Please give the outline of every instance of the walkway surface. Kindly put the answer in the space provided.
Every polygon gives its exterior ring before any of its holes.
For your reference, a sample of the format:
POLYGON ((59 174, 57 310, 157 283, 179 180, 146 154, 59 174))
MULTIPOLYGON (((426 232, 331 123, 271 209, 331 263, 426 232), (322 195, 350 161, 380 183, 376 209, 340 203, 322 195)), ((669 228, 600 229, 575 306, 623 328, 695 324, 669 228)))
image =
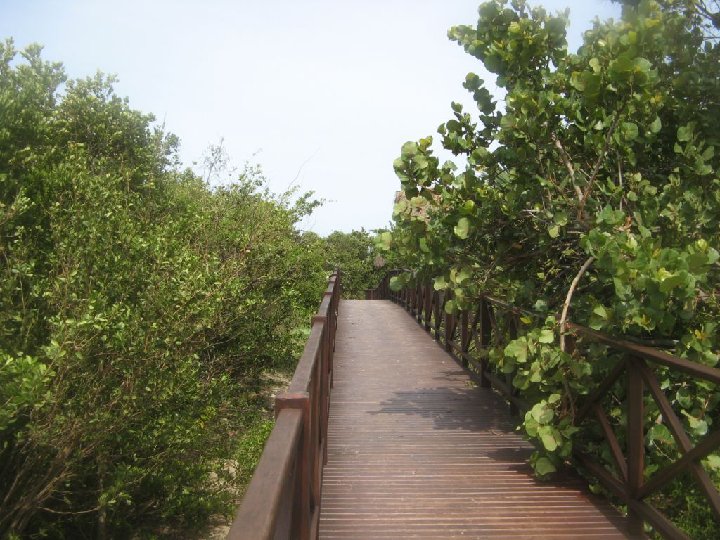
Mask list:
POLYGON ((570 478, 550 483, 534 480, 527 460, 533 448, 517 433, 504 401, 491 390, 476 387, 463 369, 400 307, 389 301, 343 301, 340 306, 328 440, 328 460, 324 474, 319 538, 622 538, 623 518, 605 502, 588 494, 579 480, 570 478))

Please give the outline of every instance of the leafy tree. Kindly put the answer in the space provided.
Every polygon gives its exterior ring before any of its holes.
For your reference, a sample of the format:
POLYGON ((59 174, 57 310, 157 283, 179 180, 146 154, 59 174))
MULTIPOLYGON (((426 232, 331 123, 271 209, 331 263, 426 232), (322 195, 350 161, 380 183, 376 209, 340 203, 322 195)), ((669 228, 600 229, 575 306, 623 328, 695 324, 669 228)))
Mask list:
POLYGON ((343 273, 343 298, 365 299, 365 289, 376 288, 384 273, 382 266, 375 263, 381 263, 375 250, 374 243, 374 237, 363 229, 347 233, 336 231, 327 236, 325 240, 326 260, 329 268, 340 268, 343 273))
POLYGON ((247 166, 234 183, 213 189, 191 172, 176 169, 176 138, 152 127, 152 117, 131 109, 112 89, 112 80, 102 76, 67 82, 61 65, 44 62, 36 45, 18 54, 9 40, 0 51, 0 262, 0 535, 42 536, 54 538, 127 537, 134 531, 198 527, 211 513, 230 512, 240 485, 237 442, 256 415, 261 372, 269 367, 291 363, 299 344, 298 328, 304 326, 323 289, 326 277, 321 250, 296 231, 296 224, 314 205, 308 195, 293 204, 266 191, 261 170, 247 166))
MULTIPOLYGON (((463 86, 472 93, 479 109, 475 115, 452 103, 452 118, 438 128, 442 147, 462 159, 441 163, 434 154, 432 136, 405 144, 394 166, 406 197, 394 207, 395 230, 379 238, 379 244, 394 252, 411 271, 394 279, 396 288, 417 279, 434 278, 436 289, 454 292, 448 309, 467 308, 482 290, 539 312, 541 322, 506 348, 491 351, 491 359, 509 372, 517 369, 513 384, 543 411, 525 416, 525 429, 542 450, 533 459, 541 472, 548 472, 570 455, 572 444, 585 435, 571 428, 577 396, 588 392, 608 368, 603 347, 587 350, 584 358, 549 339, 566 318, 599 330, 672 345, 675 354, 708 365, 718 365, 716 322, 718 313, 720 188, 717 126, 720 121, 720 45, 714 36, 718 13, 702 1, 680 0, 626 2, 621 21, 596 21, 577 52, 568 52, 565 36, 567 13, 552 15, 521 0, 483 2, 476 25, 452 27, 448 36, 485 65, 506 95, 500 107, 477 74, 469 73, 463 86), (538 417, 550 427, 539 430, 538 417)), ((692 436, 698 438, 719 421, 716 405, 720 400, 716 387, 664 375, 663 383, 692 436)), ((675 452, 659 429, 649 431, 649 443, 659 448, 654 468, 675 452)), ((618 409, 611 420, 619 426, 625 421, 618 409)), ((706 464, 717 475, 719 461, 715 458, 706 464)))

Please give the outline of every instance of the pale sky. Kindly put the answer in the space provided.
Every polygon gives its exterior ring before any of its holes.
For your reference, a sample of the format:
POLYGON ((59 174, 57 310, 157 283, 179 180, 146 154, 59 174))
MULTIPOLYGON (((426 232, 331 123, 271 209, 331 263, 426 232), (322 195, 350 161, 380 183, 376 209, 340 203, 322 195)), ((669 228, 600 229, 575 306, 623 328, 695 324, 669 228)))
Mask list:
MULTIPOLYGON (((445 36, 450 25, 476 23, 479 0, 203 0, 0 0, 0 38, 13 37, 19 49, 34 41, 45 45, 45 60, 62 61, 70 78, 94 75, 97 70, 118 75, 117 93, 129 97, 131 107, 153 114, 181 139, 180 157, 187 166, 200 161, 208 145, 222 140, 233 162, 239 165, 247 159, 262 166, 273 191, 282 192, 292 183, 328 201, 302 227, 324 235, 334 230, 375 229, 390 223, 394 192, 400 188, 391 166, 404 142, 435 134, 437 126, 451 117, 450 102, 458 101, 475 111, 471 97, 461 86, 469 70, 491 81, 481 65, 445 36)), ((570 49, 575 51, 594 17, 619 17, 619 7, 608 0, 595 1, 546 0, 532 3, 552 11, 571 8, 570 49)))

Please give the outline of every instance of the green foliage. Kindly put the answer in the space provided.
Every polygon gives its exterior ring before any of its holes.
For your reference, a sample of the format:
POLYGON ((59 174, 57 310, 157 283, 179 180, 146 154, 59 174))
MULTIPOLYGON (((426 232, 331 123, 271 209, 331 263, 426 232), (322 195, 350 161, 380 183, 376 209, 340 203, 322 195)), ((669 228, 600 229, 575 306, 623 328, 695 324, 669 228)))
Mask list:
POLYGON ((299 219, 314 206, 307 196, 290 205, 289 195, 275 197, 265 189, 261 170, 246 166, 234 183, 213 189, 191 172, 175 168, 176 138, 152 127, 152 117, 130 109, 127 102, 114 94, 110 80, 102 76, 66 83, 61 65, 43 62, 38 46, 22 52, 19 60, 10 40, 0 47, 0 253, 0 463, 0 535, 45 536, 54 538, 121 537, 170 525, 188 528, 200 526, 211 513, 228 512, 246 475, 236 445, 255 413, 262 370, 291 362, 301 341, 297 329, 305 326, 326 282, 321 249, 294 228, 299 219))
MULTIPOLYGON (((720 121, 720 43, 710 37, 718 19, 701 1, 626 1, 621 21, 595 22, 577 53, 568 51, 565 39, 566 13, 552 15, 521 0, 483 2, 476 25, 452 27, 448 36, 492 72, 505 93, 504 107, 498 107, 478 75, 468 74, 464 84, 478 105, 474 115, 453 102, 451 119, 438 128, 442 147, 461 159, 441 164, 435 155, 431 136, 404 145, 395 165, 406 199, 394 209, 395 229, 380 243, 410 271, 395 278, 396 285, 432 278, 436 289, 453 291, 452 309, 469 309, 478 293, 486 291, 541 314, 560 313, 568 295, 571 320, 605 332, 670 344, 675 354, 713 367, 719 362, 717 333, 720 232, 720 187, 717 126, 720 121)), ((593 389, 614 363, 606 347, 580 345, 572 355, 559 349, 555 318, 528 320, 519 337, 500 350, 490 350, 490 360, 513 377, 513 383, 533 405, 523 421, 528 436, 537 441, 539 450, 532 462, 540 475, 549 473, 570 454, 573 444, 592 440, 592 429, 573 427, 576 400, 593 389)), ((720 399, 717 387, 662 372, 662 384, 695 441, 720 421, 715 405, 720 399)), ((675 449, 656 428, 653 444, 664 445, 648 464, 648 472, 675 458, 675 449)), ((620 431, 625 420, 619 409, 612 407, 611 421, 620 431)), ((659 424, 657 408, 648 403, 648 427, 659 424)), ((612 465, 607 448, 596 447, 598 455, 612 465)), ((625 391, 619 387, 612 389, 620 401, 625 391)))
POLYGON ((262 455, 265 444, 274 426, 274 422, 268 419, 256 418, 238 441, 238 453, 236 456, 235 461, 239 467, 237 474, 242 481, 243 486, 249 484, 255 469, 262 455))
POLYGON ((365 299, 365 289, 372 289, 378 286, 385 272, 381 265, 376 265, 376 257, 374 237, 363 229, 346 233, 336 231, 327 236, 324 241, 325 245, 325 255, 329 271, 338 267, 343 273, 343 298, 354 299, 365 299))

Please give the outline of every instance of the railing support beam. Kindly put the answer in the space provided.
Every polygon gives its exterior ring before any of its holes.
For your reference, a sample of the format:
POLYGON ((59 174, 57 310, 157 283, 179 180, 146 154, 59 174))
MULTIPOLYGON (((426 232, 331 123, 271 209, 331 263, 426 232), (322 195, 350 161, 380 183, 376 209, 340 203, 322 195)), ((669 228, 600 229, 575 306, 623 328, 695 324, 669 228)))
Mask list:
MULTIPOLYGON (((633 500, 637 498, 639 491, 643 484, 644 474, 644 456, 645 452, 644 441, 644 383, 635 358, 630 356, 626 361, 628 377, 627 390, 627 474, 628 498, 633 500)), ((628 511, 628 531, 634 537, 643 537, 643 519, 629 504, 628 511)))

